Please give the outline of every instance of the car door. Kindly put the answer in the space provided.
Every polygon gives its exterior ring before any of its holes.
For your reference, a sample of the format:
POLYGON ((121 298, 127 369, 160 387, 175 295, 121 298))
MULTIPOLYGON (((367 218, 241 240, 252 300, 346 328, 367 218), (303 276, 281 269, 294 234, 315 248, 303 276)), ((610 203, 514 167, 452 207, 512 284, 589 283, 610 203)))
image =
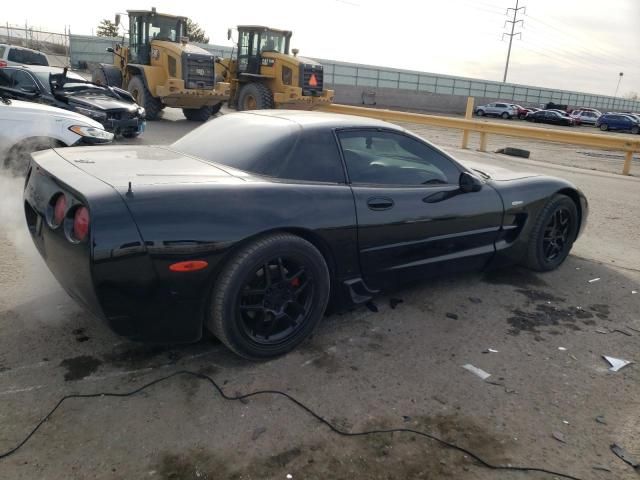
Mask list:
POLYGON ((496 108, 496 104, 494 103, 489 103, 486 107, 486 113, 490 115, 495 115, 497 110, 496 108))
POLYGON ((362 274, 367 284, 375 288, 394 280, 400 275, 404 278, 411 276, 427 276, 447 271, 474 269, 483 267, 495 251, 494 243, 502 224, 503 210, 502 202, 496 191, 486 183, 480 191, 463 194, 458 181, 463 168, 440 150, 410 135, 398 131, 382 129, 346 129, 337 132, 340 145, 356 207, 358 226, 358 248, 362 274))

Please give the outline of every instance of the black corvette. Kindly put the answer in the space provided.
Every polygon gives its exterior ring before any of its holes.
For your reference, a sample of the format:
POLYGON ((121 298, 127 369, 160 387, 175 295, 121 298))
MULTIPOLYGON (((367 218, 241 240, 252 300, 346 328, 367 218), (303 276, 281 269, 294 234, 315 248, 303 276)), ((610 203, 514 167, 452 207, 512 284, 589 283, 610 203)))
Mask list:
POLYGON ((539 271, 553 270, 563 262, 587 219, 587 200, 575 186, 558 178, 502 171, 493 175, 464 166, 434 146, 393 124, 356 117, 308 112, 264 111, 229 114, 210 121, 169 146, 94 147, 50 150, 34 154, 25 187, 25 217, 34 241, 49 267, 67 292, 99 317, 105 318, 117 333, 136 339, 158 342, 198 341, 206 327, 236 353, 253 360, 287 353, 311 333, 323 315, 329 301, 363 303, 385 286, 413 278, 518 263, 539 271))
POLYGON ((89 117, 102 124, 105 130, 129 138, 137 137, 145 131, 145 110, 137 104, 129 92, 115 87, 98 85, 87 81, 77 74, 58 67, 38 66, 11 66, 0 69, 0 89, 4 95, 14 99, 41 103, 76 112, 89 117))

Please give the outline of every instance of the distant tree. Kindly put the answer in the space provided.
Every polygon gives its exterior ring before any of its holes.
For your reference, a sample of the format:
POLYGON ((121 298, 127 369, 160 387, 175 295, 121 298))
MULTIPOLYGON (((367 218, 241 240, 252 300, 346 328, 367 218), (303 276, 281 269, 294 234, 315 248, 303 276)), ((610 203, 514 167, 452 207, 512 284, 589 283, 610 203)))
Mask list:
POLYGON ((186 31, 186 36, 193 42, 206 44, 209 43, 209 37, 206 36, 206 32, 195 22, 187 18, 186 31))
POLYGON ((638 100, 640 99, 640 95, 636 92, 629 92, 623 96, 625 98, 631 100, 638 100))
POLYGON ((97 36, 108 37, 118 37, 118 26, 114 23, 107 19, 102 20, 97 28, 97 36))

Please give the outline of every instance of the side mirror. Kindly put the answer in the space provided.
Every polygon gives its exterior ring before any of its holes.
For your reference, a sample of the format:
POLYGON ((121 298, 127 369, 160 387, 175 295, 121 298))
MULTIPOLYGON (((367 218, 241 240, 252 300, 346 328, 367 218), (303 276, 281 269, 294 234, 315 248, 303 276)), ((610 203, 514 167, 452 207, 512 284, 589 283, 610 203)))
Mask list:
POLYGON ((116 14, 115 17, 115 25, 118 26, 119 26, 121 18, 121 15, 120 14, 116 14))
POLYGON ((107 46, 106 51, 110 53, 114 53, 114 49, 112 47, 108 47, 107 46))
POLYGON ((480 191, 482 188, 482 182, 480 179, 468 172, 465 171, 460 174, 459 182, 460 190, 464 193, 468 193, 480 191))

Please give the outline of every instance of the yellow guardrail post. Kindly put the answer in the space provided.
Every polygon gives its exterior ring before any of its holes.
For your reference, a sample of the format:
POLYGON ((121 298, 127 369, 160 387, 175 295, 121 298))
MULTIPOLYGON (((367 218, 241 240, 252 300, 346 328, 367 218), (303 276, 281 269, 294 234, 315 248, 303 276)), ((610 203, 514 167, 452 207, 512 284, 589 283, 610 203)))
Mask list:
POLYGON ((625 158, 623 168, 623 175, 630 175, 630 171, 633 157, 633 151, 628 151, 626 152, 625 153, 625 158))
MULTIPOLYGON (((468 97, 467 102, 465 115, 465 119, 470 120, 472 119, 473 112, 474 106, 474 97, 468 97)), ((463 149, 468 149, 468 144, 470 132, 467 128, 463 132, 461 147, 463 149)))
POLYGON ((520 125, 508 125, 504 123, 473 120, 451 117, 437 116, 381 109, 335 104, 329 104, 317 108, 323 111, 368 117, 393 122, 411 123, 463 130, 467 130, 480 133, 480 151, 486 151, 487 134, 539 140, 548 142, 580 145, 593 148, 626 152, 625 162, 622 173, 628 175, 631 169, 633 153, 640 153, 640 135, 623 135, 579 132, 574 129, 558 129, 544 128, 520 125))
POLYGON ((487 148, 487 133, 485 132, 480 132, 480 144, 479 151, 482 152, 486 152, 487 148))

